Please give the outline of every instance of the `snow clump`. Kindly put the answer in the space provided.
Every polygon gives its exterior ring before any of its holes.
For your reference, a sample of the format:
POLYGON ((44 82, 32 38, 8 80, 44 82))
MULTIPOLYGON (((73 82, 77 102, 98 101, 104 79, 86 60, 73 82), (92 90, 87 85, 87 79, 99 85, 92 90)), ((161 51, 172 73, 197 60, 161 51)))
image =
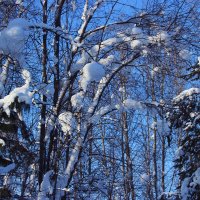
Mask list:
POLYGON ((83 90, 86 91, 87 87, 88 84, 92 81, 94 81, 99 82, 104 75, 105 75, 105 71, 102 65, 96 62, 92 62, 87 64, 83 67, 82 72, 83 72, 80 82, 80 84, 83 90))

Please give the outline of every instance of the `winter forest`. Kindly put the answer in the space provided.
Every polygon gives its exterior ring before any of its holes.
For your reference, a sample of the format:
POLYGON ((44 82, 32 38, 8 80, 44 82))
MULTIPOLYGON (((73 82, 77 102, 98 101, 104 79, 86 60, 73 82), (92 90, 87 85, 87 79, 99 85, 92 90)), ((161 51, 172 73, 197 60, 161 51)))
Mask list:
POLYGON ((7 200, 194 200, 200 200, 200 10, 200 0, 0 0, 0 200, 7 200))

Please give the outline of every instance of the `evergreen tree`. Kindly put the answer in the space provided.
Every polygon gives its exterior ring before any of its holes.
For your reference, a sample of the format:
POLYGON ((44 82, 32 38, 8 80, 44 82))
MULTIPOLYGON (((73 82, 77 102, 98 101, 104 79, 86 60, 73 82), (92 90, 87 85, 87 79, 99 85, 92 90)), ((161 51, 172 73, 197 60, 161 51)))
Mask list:
MULTIPOLYGON (((191 88, 184 91, 177 96, 173 99, 171 108, 168 107, 167 117, 172 127, 176 129, 176 130, 181 129, 182 134, 179 149, 178 147, 175 163, 175 168, 177 168, 179 172, 180 180, 180 184, 178 187, 181 192, 181 199, 188 200, 186 199, 191 199, 195 200, 200 199, 200 182, 199 178, 200 174, 200 88, 191 88)), ((199 78, 199 74, 195 73, 195 77, 191 76, 192 80, 196 79, 197 74, 199 78)))

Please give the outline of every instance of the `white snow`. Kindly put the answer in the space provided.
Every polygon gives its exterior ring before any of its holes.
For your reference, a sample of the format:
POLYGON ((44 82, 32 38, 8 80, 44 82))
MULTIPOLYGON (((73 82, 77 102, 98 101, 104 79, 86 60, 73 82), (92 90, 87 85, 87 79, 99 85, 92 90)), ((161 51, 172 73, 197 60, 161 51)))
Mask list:
POLYGON ((71 99, 72 106, 75 108, 81 108, 83 105, 83 100, 84 94, 82 90, 81 92, 79 92, 72 96, 71 99))
POLYGON ((182 150, 182 146, 180 146, 176 151, 175 155, 177 159, 184 155, 184 151, 182 150))
POLYGON ((130 46, 133 50, 137 48, 144 47, 147 43, 147 38, 144 34, 142 30, 138 27, 134 27, 131 32, 131 36, 128 36, 122 33, 119 33, 118 36, 119 37, 125 42, 130 45, 130 46))
POLYGON ((29 84, 31 81, 31 76, 29 71, 24 69, 22 72, 22 76, 25 81, 25 85, 29 85, 29 84))
POLYGON ((98 122, 102 116, 106 114, 106 113, 110 111, 108 110, 111 110, 111 106, 103 106, 105 107, 101 107, 98 111, 97 110, 94 116, 93 115, 90 121, 93 123, 98 122))
POLYGON ((170 38, 167 32, 166 31, 162 31, 158 33, 156 34, 158 35, 152 36, 151 36, 148 38, 150 43, 154 43, 153 44, 157 43, 158 44, 163 42, 167 44, 170 40, 170 38))
POLYGON ((92 62, 87 64, 83 67, 82 73, 83 72, 80 82, 80 84, 83 90, 86 91, 87 87, 88 84, 92 81, 94 81, 99 82, 104 75, 105 75, 105 71, 102 65, 96 62, 92 62))
POLYGON ((81 19, 84 21, 87 19, 87 14, 88 6, 88 2, 86 1, 84 5, 84 6, 81 19))
POLYGON ((84 5, 84 9, 83 10, 81 20, 82 18, 83 22, 79 30, 78 29, 78 33, 79 35, 74 39, 77 41, 79 40, 80 36, 81 34, 82 36, 85 27, 87 26, 88 20, 94 13, 95 11, 100 5, 104 0, 98 0, 94 3, 93 7, 92 7, 88 9, 88 2, 86 1, 84 5))
POLYGON ((197 116, 199 114, 196 112, 191 112, 190 115, 191 118, 193 118, 197 116))
POLYGON ((82 69, 82 68, 87 62, 89 58, 89 54, 88 56, 87 52, 83 51, 81 54, 81 56, 79 60, 74 64, 72 70, 71 69, 72 73, 78 70, 82 69))
POLYGON ((144 109, 144 107, 141 103, 141 102, 133 100, 134 99, 126 99, 126 101, 125 99, 123 103, 125 107, 125 108, 139 110, 144 109))
POLYGON ((96 58, 97 54, 101 51, 108 51, 116 45, 120 43, 119 42, 123 39, 122 38, 118 38, 114 37, 116 38, 109 38, 96 45, 93 46, 89 52, 89 53, 88 57, 89 55, 92 56, 94 58, 96 58))
POLYGON ((8 58, 5 63, 5 64, 2 65, 2 70, 0 76, 0 94, 1 96, 4 92, 4 87, 7 76, 8 69, 10 62, 10 61, 8 58))
POLYGON ((153 76, 160 71, 160 68, 158 67, 154 67, 151 72, 152 77, 153 76))
POLYGON ((194 94, 199 94, 200 92, 200 88, 192 88, 185 90, 182 92, 177 96, 173 99, 173 101, 178 102, 182 100, 186 97, 190 96, 194 94))
POLYGON ((157 34, 157 38, 159 41, 163 41, 167 42, 169 38, 169 36, 167 32, 165 31, 161 31, 161 32, 157 34))
POLYGON ((125 88, 124 87, 120 87, 119 90, 121 92, 125 92, 125 88))
POLYGON ((41 188, 39 193, 38 196, 38 200, 49 200, 49 197, 48 199, 47 194, 52 194, 53 192, 53 187, 51 185, 50 181, 50 177, 53 173, 53 170, 51 170, 47 172, 44 176, 43 180, 41 184, 41 188))
POLYGON ((148 48, 142 50, 142 54, 145 58, 147 56, 149 51, 146 49, 148 48))
POLYGON ((16 4, 22 5, 21 4, 24 2, 22 0, 16 0, 15 3, 16 4))
POLYGON ((198 58, 198 65, 200 65, 200 55, 198 58))
POLYGON ((130 42, 130 45, 132 49, 136 49, 134 48, 141 46, 142 44, 143 43, 139 40, 134 40, 130 42))
POLYGON ((64 174, 59 176, 59 181, 58 179, 57 185, 59 189, 59 190, 56 194, 56 199, 60 199, 60 195, 61 197, 64 193, 62 192, 66 189, 63 188, 65 188, 69 178, 69 176, 73 170, 75 165, 78 160, 79 153, 81 148, 83 144, 83 139, 80 137, 78 137, 77 141, 71 153, 71 155, 69 161, 67 165, 67 167, 64 172, 64 174))
POLYGON ((0 139, 0 147, 6 146, 5 145, 5 141, 2 139, 0 139))
POLYGON ((29 85, 31 80, 30 75, 30 74, 27 70, 23 70, 22 72, 22 76, 25 81, 25 84, 21 87, 16 88, 12 91, 6 96, 2 99, 0 99, 0 108, 1 106, 9 117, 10 113, 10 109, 9 107, 18 97, 18 102, 23 102, 27 104, 31 104, 32 96, 34 94, 29 91, 29 85))
POLYGON ((115 38, 110 38, 105 40, 101 43, 101 47, 104 48, 109 47, 107 46, 112 46, 116 44, 120 41, 119 38, 117 38, 113 37, 115 38))
POLYGON ((72 113, 68 111, 69 112, 64 112, 59 115, 58 118, 59 122, 61 126, 62 131, 65 133, 67 133, 67 131, 70 135, 71 133, 71 132, 75 123, 75 119, 73 117, 72 113))
POLYGON ((77 162, 78 157, 81 146, 82 146, 83 140, 80 136, 77 140, 77 143, 75 145, 73 150, 72 151, 71 156, 69 162, 65 171, 65 173, 67 176, 71 174, 71 172, 74 168, 75 162, 77 162))
POLYGON ((107 66, 111 64, 115 59, 114 55, 109 55, 108 57, 100 59, 99 62, 101 64, 105 66, 107 66))
POLYGON ((151 125, 151 129, 153 129, 153 130, 157 128, 157 122, 154 121, 151 125))
POLYGON ((96 0, 93 7, 90 8, 87 12, 87 18, 90 16, 92 16, 97 8, 100 6, 103 1, 106 1, 104 0, 96 0))

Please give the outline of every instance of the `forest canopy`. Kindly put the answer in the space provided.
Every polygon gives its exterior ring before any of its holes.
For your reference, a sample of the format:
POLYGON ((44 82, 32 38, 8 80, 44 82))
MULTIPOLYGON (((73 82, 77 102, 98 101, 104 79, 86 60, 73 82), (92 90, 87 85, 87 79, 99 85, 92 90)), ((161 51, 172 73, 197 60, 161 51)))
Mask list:
POLYGON ((115 0, 111 1, 103 0, 0 0, 0 199, 76 200, 80 199, 87 200, 112 200, 116 199, 123 200, 200 200, 200 44, 200 0, 154 0, 134 1, 115 0))

